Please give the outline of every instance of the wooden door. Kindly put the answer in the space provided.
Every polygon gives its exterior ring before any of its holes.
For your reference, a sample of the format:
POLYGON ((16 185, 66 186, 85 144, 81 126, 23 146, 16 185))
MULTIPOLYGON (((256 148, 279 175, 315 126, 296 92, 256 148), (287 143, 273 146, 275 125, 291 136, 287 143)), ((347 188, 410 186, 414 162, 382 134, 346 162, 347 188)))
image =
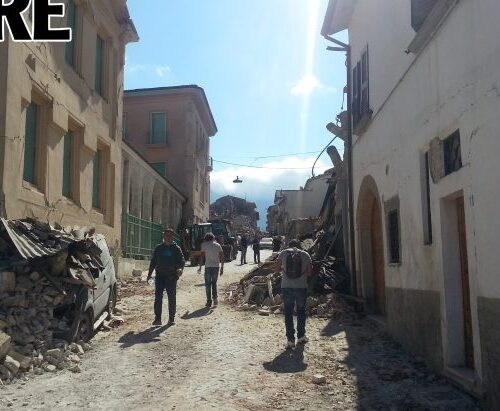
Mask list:
POLYGON ((380 208, 376 199, 374 199, 371 214, 371 221, 370 225, 371 237, 372 263, 373 269, 374 291, 375 308, 377 313, 380 314, 385 315, 385 283, 384 264, 383 241, 382 230, 381 213, 380 208))
POLYGON ((465 366, 469 368, 474 368, 474 354, 473 343, 472 320, 470 298, 470 291, 468 265, 466 235, 465 213, 464 208, 464 197, 459 197, 456 201, 457 217, 458 233, 461 273, 462 298, 464 329, 465 366))

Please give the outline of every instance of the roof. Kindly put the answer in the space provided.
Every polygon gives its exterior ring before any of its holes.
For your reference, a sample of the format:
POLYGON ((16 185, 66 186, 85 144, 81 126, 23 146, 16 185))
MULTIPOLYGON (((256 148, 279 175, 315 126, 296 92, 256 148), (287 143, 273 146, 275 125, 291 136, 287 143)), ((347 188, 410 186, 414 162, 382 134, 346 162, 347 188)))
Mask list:
POLYGON ((218 130, 207 98, 204 89, 197 85, 179 85, 177 86, 133 89, 124 91, 124 98, 128 98, 136 96, 147 96, 164 95, 177 94, 182 92, 187 93, 191 93, 197 96, 200 100, 201 105, 206 111, 208 121, 211 128, 210 137, 216 134, 218 130))
POLYGON ((331 35, 339 32, 348 29, 349 24, 356 5, 356 0, 330 0, 328 6, 322 26, 321 33, 324 36, 331 35))

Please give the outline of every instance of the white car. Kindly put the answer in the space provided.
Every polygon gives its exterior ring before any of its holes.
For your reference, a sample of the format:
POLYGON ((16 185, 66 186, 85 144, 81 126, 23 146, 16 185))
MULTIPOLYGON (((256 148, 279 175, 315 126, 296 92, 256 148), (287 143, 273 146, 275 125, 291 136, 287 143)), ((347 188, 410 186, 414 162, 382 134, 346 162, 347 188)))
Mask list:
POLYGON ((272 251, 273 245, 273 239, 271 238, 262 238, 259 243, 261 249, 271 249, 272 251))

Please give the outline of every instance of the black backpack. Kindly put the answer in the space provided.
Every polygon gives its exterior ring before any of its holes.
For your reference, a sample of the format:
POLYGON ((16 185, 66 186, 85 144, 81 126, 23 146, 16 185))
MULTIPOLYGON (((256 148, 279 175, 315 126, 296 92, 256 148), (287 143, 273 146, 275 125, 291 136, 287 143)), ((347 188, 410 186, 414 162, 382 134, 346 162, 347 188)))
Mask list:
POLYGON ((292 279, 296 279, 302 276, 302 259, 299 251, 297 249, 288 252, 285 261, 285 274, 288 278, 292 279))

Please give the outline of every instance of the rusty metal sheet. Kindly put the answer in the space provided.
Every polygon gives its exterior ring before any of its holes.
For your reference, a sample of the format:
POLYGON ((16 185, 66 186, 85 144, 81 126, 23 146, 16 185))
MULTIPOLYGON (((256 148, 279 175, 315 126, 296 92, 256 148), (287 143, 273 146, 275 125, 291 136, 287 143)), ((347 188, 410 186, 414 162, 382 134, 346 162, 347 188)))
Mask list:
MULTIPOLYGON (((36 236, 28 236, 21 227, 16 226, 16 221, 19 225, 19 220, 8 220, 1 218, 4 227, 20 255, 26 259, 30 259, 38 257, 49 256, 53 255, 67 248, 69 244, 76 240, 70 236, 57 231, 57 240, 56 247, 51 247, 47 246, 40 240, 35 240, 36 236)), ((52 234, 55 232, 53 229, 52 234)))

